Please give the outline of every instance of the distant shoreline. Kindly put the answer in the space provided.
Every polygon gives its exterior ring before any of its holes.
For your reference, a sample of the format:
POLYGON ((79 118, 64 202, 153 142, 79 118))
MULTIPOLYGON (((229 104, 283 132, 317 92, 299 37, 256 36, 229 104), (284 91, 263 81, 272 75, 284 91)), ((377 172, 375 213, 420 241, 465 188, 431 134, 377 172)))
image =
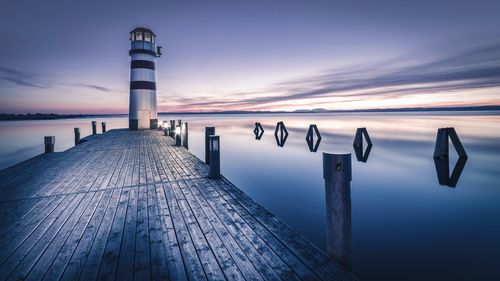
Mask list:
MULTIPOLYGON (((322 109, 287 111, 231 111, 209 112, 159 112, 158 115, 197 115, 204 114, 208 115, 217 114, 286 114, 323 113, 379 113, 402 112, 449 112, 466 111, 470 112, 493 111, 500 111, 500 106, 470 106, 468 107, 447 107, 425 108, 400 108, 378 109, 343 110, 328 110, 322 109)), ((127 114, 64 114, 44 113, 12 114, 0 113, 0 121, 31 120, 45 120, 68 119, 111 116, 127 116, 127 114)))

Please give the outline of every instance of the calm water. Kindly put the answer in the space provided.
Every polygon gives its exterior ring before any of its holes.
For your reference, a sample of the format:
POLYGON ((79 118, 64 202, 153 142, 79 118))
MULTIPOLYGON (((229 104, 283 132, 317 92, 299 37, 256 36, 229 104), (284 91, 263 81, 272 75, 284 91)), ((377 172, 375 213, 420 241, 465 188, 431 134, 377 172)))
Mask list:
MULTIPOLYGON (((325 192, 322 174, 322 152, 351 152, 353 156, 353 178, 351 186, 352 221, 352 269, 361 280, 486 280, 496 279, 500 273, 500 113, 488 112, 479 114, 461 113, 446 114, 440 113, 345 114, 235 115, 161 116, 160 120, 181 119, 189 121, 190 151, 204 160, 203 135, 205 126, 216 126, 216 133, 221 136, 221 169, 223 174, 244 191, 319 247, 325 250, 327 241, 325 192), (433 154, 436 130, 441 127, 455 127, 469 157, 455 187, 439 184, 433 154), (352 143, 357 127, 366 127, 374 144, 366 162, 357 162, 352 143), (305 139, 309 124, 317 124, 322 136, 322 140, 316 153, 310 151, 305 139), (277 121, 284 121, 290 135, 283 147, 277 146, 273 133, 277 121), (252 131, 257 120, 262 123, 265 132, 260 140, 256 140, 252 131)), ((127 127, 127 118, 104 118, 43 121, 22 121, 0 122, 0 168, 4 168, 43 152, 43 135, 56 135, 56 151, 63 151, 73 145, 73 127, 81 127, 82 136, 90 134, 90 120, 106 121, 108 129, 127 127)), ((450 174, 457 161, 457 156, 453 154, 450 158, 450 174)))

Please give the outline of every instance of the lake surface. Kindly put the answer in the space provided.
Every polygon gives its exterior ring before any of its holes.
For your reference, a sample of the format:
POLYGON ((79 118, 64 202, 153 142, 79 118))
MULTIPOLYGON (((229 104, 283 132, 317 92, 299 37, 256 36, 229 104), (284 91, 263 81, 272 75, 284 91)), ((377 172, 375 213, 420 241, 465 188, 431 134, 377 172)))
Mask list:
MULTIPOLYGON (((350 201, 352 208, 351 269, 362 280, 490 280, 500 276, 500 156, 500 112, 464 113, 433 113, 286 114, 250 115, 204 115, 160 116, 159 120, 180 119, 189 122, 189 148, 199 158, 204 160, 204 126, 215 126, 217 134, 221 136, 221 173, 257 201, 319 247, 326 251, 327 239, 327 220, 324 182, 322 172, 322 152, 335 153, 352 152, 352 176, 350 201), (459 161, 450 142, 450 175, 458 162, 459 166, 451 179, 438 180, 438 172, 446 168, 446 163, 433 160, 437 128, 454 127, 468 155, 467 161, 459 161), (358 127, 366 127, 373 143, 366 162, 358 161, 353 146, 354 135, 358 127), (309 124, 316 124, 322 136, 317 152, 311 152, 305 138, 309 124), (277 145, 274 130, 278 121, 283 121, 289 134, 283 147, 277 145), (253 132, 255 122, 260 122, 265 132, 258 141, 253 132)), ((127 117, 103 117, 105 118, 0 122, 0 170, 43 152, 43 135, 56 135, 56 151, 62 151, 73 146, 73 127, 80 127, 82 137, 91 133, 90 120, 106 121, 108 129, 128 127, 127 117)))

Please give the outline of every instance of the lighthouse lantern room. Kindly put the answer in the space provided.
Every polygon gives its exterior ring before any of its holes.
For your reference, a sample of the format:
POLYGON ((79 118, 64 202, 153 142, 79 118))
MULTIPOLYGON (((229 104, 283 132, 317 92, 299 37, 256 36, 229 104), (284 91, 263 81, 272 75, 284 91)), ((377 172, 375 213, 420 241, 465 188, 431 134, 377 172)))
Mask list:
POLYGON ((160 50, 161 47, 156 47, 155 40, 156 35, 151 30, 146 28, 138 27, 130 32, 131 48, 129 52, 131 59, 130 84, 129 119, 129 130, 150 129, 156 128, 158 119, 157 114, 156 77, 155 76, 155 59, 161 55, 160 50))

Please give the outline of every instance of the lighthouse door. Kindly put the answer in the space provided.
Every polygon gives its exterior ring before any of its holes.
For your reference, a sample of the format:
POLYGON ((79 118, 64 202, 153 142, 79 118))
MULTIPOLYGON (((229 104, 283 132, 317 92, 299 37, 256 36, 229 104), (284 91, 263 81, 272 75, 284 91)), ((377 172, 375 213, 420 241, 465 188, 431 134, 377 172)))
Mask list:
POLYGON ((150 127, 150 112, 148 111, 139 111, 138 129, 149 129, 150 127))

